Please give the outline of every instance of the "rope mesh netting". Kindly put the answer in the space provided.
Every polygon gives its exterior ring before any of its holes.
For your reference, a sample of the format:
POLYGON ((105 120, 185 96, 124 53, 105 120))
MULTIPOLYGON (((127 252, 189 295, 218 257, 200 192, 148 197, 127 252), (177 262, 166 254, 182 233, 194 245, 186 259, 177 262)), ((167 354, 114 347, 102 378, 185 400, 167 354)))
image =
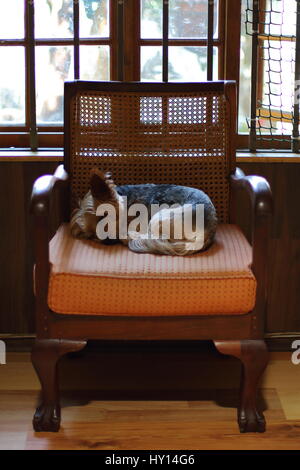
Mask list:
MULTIPOLYGON (((251 115, 248 120, 248 125, 250 129, 250 147, 252 139, 252 147, 259 148, 260 143, 265 140, 274 141, 289 141, 298 140, 298 126, 294 126, 295 116, 295 104, 294 100, 296 47, 297 13, 297 0, 246 0, 246 34, 252 35, 252 48, 256 48, 256 57, 252 54, 252 75, 251 82, 252 92, 251 115)), ((299 84, 296 83, 296 90, 299 84)))

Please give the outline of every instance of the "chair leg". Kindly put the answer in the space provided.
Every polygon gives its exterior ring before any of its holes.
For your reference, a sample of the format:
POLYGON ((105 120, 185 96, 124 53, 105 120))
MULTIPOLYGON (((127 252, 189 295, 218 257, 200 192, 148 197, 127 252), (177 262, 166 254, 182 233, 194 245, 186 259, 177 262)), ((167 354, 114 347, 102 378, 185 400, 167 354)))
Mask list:
POLYGON ((35 431, 46 431, 57 432, 60 427, 60 407, 58 377, 57 364, 60 357, 69 352, 79 351, 86 345, 86 341, 80 341, 57 339, 37 339, 32 350, 31 359, 40 381, 42 389, 42 403, 36 410, 33 420, 33 426, 35 431))
POLYGON ((240 402, 238 410, 238 422, 241 433, 252 432, 265 432, 265 420, 263 414, 257 410, 257 391, 259 382, 266 367, 268 362, 268 351, 264 340, 243 340, 239 341, 213 341, 219 352, 236 357, 242 361, 242 368, 240 394, 240 402))

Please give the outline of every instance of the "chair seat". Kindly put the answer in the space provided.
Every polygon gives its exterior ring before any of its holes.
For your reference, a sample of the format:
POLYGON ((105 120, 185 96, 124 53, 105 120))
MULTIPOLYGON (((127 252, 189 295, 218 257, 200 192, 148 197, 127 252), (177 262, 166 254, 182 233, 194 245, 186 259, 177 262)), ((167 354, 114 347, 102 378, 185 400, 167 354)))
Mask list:
POLYGON ((66 314, 91 315, 160 316, 246 314, 254 308, 256 293, 256 280, 250 268, 252 249, 239 228, 234 225, 223 224, 218 227, 215 241, 211 248, 205 252, 183 257, 133 253, 126 247, 120 244, 108 246, 92 241, 75 239, 71 236, 68 224, 62 224, 50 243, 50 258, 51 266, 48 296, 48 303, 51 310, 57 313, 66 314))

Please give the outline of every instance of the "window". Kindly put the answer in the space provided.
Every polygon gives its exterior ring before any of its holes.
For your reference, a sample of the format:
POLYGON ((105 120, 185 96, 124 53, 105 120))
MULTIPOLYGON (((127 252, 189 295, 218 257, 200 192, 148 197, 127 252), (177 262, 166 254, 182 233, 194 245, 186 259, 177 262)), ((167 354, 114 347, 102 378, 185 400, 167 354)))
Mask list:
POLYGON ((78 78, 88 80, 198 81, 226 78, 238 79, 238 54, 233 57, 233 50, 239 50, 239 28, 231 29, 233 21, 239 24, 240 0, 12 0, 0 3, 0 58, 2 66, 0 77, 0 127, 2 147, 62 147, 63 103, 63 81, 78 78), (231 41, 225 41, 226 31, 230 31, 231 41))
POLYGON ((115 40, 111 23, 113 3, 109 0, 11 0, 7 2, 0 2, 0 58, 1 62, 0 87, 0 122, 2 134, 2 146, 14 145, 35 148, 39 145, 43 145, 43 139, 47 145, 57 144, 57 132, 62 131, 63 115, 63 81, 78 78, 93 80, 108 80, 114 77, 112 66, 115 47, 115 40))

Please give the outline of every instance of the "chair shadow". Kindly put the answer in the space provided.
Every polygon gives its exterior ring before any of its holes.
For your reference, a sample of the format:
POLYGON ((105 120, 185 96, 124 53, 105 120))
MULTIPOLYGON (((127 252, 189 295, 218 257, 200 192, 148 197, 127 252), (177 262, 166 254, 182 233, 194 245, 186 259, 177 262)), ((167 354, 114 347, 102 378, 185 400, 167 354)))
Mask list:
MULTIPOLYGON (((110 390, 103 391, 99 390, 95 391, 84 391, 80 390, 74 391, 69 391, 65 390, 61 392, 61 404, 62 408, 78 406, 84 406, 94 401, 130 401, 134 402, 145 401, 176 401, 201 402, 210 401, 219 407, 228 408, 237 408, 239 403, 239 391, 232 389, 220 389, 216 390, 170 391, 159 391, 150 392, 145 391, 139 392, 134 391, 110 390)), ((263 412, 267 410, 267 405, 261 390, 258 391, 257 402, 258 408, 263 412)))
MULTIPOLYGON (((210 401, 221 407, 228 408, 237 408, 239 401, 239 389, 241 366, 240 361, 228 356, 224 356, 217 352, 212 343, 199 344, 188 343, 182 348, 178 348, 178 343, 173 347, 168 343, 166 347, 160 344, 158 348, 149 343, 148 346, 136 344, 131 348, 108 343, 101 349, 92 347, 78 353, 69 355, 62 360, 60 371, 61 404, 63 408, 87 405, 93 401, 210 401)), ((260 389, 258 395, 258 405, 260 410, 265 411, 268 407, 260 389)))

